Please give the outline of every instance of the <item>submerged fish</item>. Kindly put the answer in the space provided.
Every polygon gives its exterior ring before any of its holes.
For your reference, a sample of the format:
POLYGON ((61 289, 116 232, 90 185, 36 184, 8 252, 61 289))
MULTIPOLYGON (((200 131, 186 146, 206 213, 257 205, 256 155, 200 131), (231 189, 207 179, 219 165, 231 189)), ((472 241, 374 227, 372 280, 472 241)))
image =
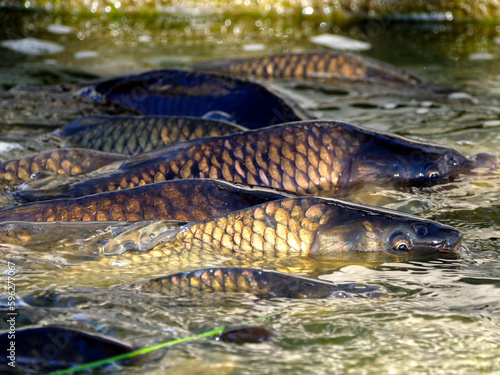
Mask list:
POLYGON ((56 136, 68 140, 77 146, 108 152, 134 155, 171 144, 177 142, 181 142, 197 138, 220 136, 248 130, 243 127, 229 122, 217 120, 191 117, 169 116, 95 116, 79 118, 53 133, 56 136))
POLYGON ((290 123, 226 136, 194 140, 169 146, 130 158, 120 166, 117 172, 71 185, 63 190, 18 192, 19 196, 28 199, 48 199, 59 196, 73 197, 128 188, 160 181, 183 178, 211 178, 246 184, 283 189, 295 193, 328 196, 340 196, 353 188, 369 184, 376 186, 405 187, 437 184, 454 179, 463 173, 487 172, 491 169, 498 169, 499 162, 497 157, 489 154, 479 154, 471 158, 465 156, 453 148, 430 144, 334 121, 313 121, 290 123))
POLYGON ((62 149, 58 150, 51 150, 25 156, 17 159, 0 162, 0 183, 11 185, 27 181, 34 178, 46 176, 50 174, 69 176, 84 174, 116 161, 124 160, 125 156, 118 154, 106 153, 93 150, 83 149, 62 149))
POLYGON ((207 179, 189 179, 185 180, 174 180, 127 189, 77 198, 66 198, 22 205, 0 211, 0 221, 31 221, 38 222, 61 221, 130 221, 153 220, 169 220, 198 221, 211 219, 231 212, 276 199, 280 199, 291 195, 261 188, 252 188, 220 181, 207 179))
MULTIPOLYGON (((12 347, 11 356, 2 355, 0 359, 0 370, 2 374, 18 373, 31 374, 46 374, 52 371, 60 370, 133 352, 134 348, 128 344, 109 337, 68 328, 53 326, 44 326, 40 327, 33 327, 17 328, 14 333, 7 332, 0 334, 0 344, 7 349, 12 347)), ((151 355, 133 357, 125 361, 120 361, 121 365, 142 365, 146 359, 152 359, 151 355)))
POLYGON ((394 66, 365 56, 355 55, 350 53, 329 51, 280 54, 246 59, 226 59, 205 61, 194 65, 194 69, 226 72, 234 75, 245 76, 254 76, 260 78, 285 78, 325 80, 329 81, 336 80, 357 81, 367 83, 396 83, 408 85, 430 85, 428 81, 414 74, 394 66))
POLYGON ((249 128, 257 128, 288 121, 295 121, 313 118, 311 114, 301 108, 290 98, 274 89, 252 81, 227 75, 173 70, 157 70, 127 76, 123 76, 86 84, 33 88, 12 91, 2 95, 0 102, 0 121, 9 124, 30 124, 54 126, 61 126, 78 117, 105 114, 190 116, 201 117, 214 112, 222 112, 225 119, 249 128))
POLYGON ((199 254, 211 253, 228 257, 236 258, 236 264, 243 266, 254 266, 254 261, 259 259, 274 260, 293 257, 316 257, 338 259, 406 259, 436 256, 440 254, 454 254, 459 251, 462 240, 461 234, 456 229, 431 221, 392 211, 330 199, 305 197, 285 199, 266 203, 232 213, 210 221, 190 223, 168 229, 163 233, 136 244, 131 243, 129 233, 122 239, 120 235, 105 244, 104 251, 115 255, 105 256, 89 267, 129 266, 135 269, 148 268, 170 269, 189 257, 189 262, 196 262, 199 254), (134 247, 139 250, 121 253, 134 247))
POLYGON ((230 268, 212 268, 183 272, 135 284, 130 287, 140 292, 154 293, 171 298, 190 297, 208 293, 248 293, 263 298, 274 298, 278 297, 293 298, 317 298, 363 296, 368 297, 376 297, 384 293, 383 289, 367 286, 358 286, 354 284, 335 284, 330 282, 285 274, 280 272, 245 268, 232 267, 230 268))

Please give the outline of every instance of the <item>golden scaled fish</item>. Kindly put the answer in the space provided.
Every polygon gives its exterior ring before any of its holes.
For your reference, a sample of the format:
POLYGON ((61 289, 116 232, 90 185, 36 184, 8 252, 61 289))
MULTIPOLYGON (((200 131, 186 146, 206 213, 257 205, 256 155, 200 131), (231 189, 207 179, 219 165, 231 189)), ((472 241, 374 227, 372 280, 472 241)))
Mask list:
POLYGON ((388 258, 406 259, 436 256, 440 254, 456 254, 461 247, 462 237, 459 231, 451 227, 394 211, 335 200, 310 197, 296 197, 265 203, 232 213, 209 221, 189 223, 176 228, 170 228, 163 233, 132 244, 129 233, 115 237, 104 244, 104 252, 115 254, 134 248, 139 249, 116 255, 105 256, 98 262, 105 266, 158 267, 168 269, 170 260, 176 264, 182 258, 196 259, 197 254, 213 253, 221 256, 237 258, 251 265, 253 259, 274 259, 296 257, 314 257, 338 259, 388 258))
POLYGON ((327 196, 341 196, 356 187, 373 186, 406 187, 438 184, 454 179, 462 174, 489 173, 493 168, 498 170, 499 160, 495 155, 481 154, 468 158, 453 148, 421 142, 340 122, 330 121, 312 121, 291 123, 219 137, 205 138, 176 144, 131 158, 122 164, 116 172, 71 185, 63 190, 17 192, 19 196, 31 200, 58 197, 74 197, 128 188, 168 180, 184 178, 210 178, 239 183, 282 189, 294 193, 327 196))
POLYGON ((309 278, 290 275, 279 272, 259 269, 234 267, 224 268, 219 267, 182 272, 138 283, 127 287, 135 289, 140 293, 154 293, 174 299, 181 297, 195 297, 203 294, 214 293, 249 293, 261 298, 274 298, 278 297, 293 298, 322 298, 337 297, 344 298, 353 296, 364 297, 378 297, 385 293, 383 289, 370 286, 359 286, 347 283, 340 284, 309 278))
POLYGON ((396 83, 408 85, 419 85, 430 84, 426 80, 414 74, 394 66, 365 56, 355 55, 350 53, 329 51, 316 51, 312 52, 278 54, 253 58, 212 60, 199 63, 194 66, 195 69, 213 71, 219 71, 241 76, 251 76, 259 78, 309 79, 331 81, 339 80, 346 81, 356 81, 368 83, 396 83))
POLYGON ((40 202, 30 203, 6 209, 0 211, 0 222, 15 221, 50 222, 59 221, 118 221, 167 220, 197 221, 208 220, 231 212, 276 199, 281 199, 291 195, 264 188, 253 188, 210 179, 187 179, 169 181, 141 186, 134 188, 98 194, 76 198, 64 198, 40 202))
POLYGON ((17 184, 28 181, 32 179, 49 175, 73 176, 83 174, 94 170, 111 163, 125 159, 124 155, 108 153, 85 149, 60 149, 58 150, 51 150, 29 155, 16 159, 0 162, 0 184, 9 185, 17 184))
POLYGON ((240 132, 248 129, 241 126, 225 121, 204 118, 171 116, 91 116, 77 119, 52 134, 57 137, 65 139, 78 146, 106 152, 120 153, 130 155, 134 155, 174 143, 186 141, 197 138, 219 136, 240 132))

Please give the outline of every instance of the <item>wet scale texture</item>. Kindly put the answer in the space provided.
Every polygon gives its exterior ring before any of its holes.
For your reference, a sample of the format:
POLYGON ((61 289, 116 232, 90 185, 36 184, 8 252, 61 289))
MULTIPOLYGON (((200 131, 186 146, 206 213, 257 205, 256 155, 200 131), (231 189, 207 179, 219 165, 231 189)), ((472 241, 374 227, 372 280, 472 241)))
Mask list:
POLYGON ((359 294, 378 290, 372 287, 357 287, 353 284, 344 284, 340 285, 312 279, 298 277, 276 272, 247 268, 214 268, 175 274, 130 286, 140 292, 155 293, 172 298, 185 297, 194 297, 201 294, 212 293, 248 293, 263 298, 285 297, 290 298, 317 298, 340 297, 348 297, 352 294, 359 294))
POLYGON ((392 187, 431 185, 454 179, 461 173, 471 173, 477 166, 487 170, 498 169, 499 163, 497 156, 481 153, 469 159, 453 148, 424 143, 333 121, 312 121, 291 123, 219 137, 205 138, 177 144, 127 159, 120 167, 117 172, 72 185, 60 192, 56 189, 50 193, 36 191, 18 194, 28 199, 47 199, 58 195, 72 197, 117 190, 168 180, 183 178, 210 178, 246 184, 277 188, 296 193, 326 196, 334 196, 348 192, 352 186, 382 185, 386 184, 392 187))
POLYGON ((260 78, 283 78, 325 80, 343 80, 369 82, 402 83, 412 85, 419 85, 430 84, 423 79, 411 73, 382 62, 363 56, 358 56, 349 53, 321 51, 317 52, 282 54, 246 59, 214 60, 197 64, 194 68, 218 71, 222 71, 232 74, 243 76, 252 76, 260 78))
POLYGON ((194 180, 175 180, 128 189, 73 199, 65 198, 43 202, 27 204, 0 211, 0 221, 32 221, 39 222, 62 221, 129 221, 152 220, 167 220, 171 219, 187 221, 198 221, 207 220, 231 212, 272 200, 282 198, 288 195, 264 189, 250 189, 215 180, 192 179, 194 180))
POLYGON ((170 152, 166 149, 157 158, 153 152, 150 160, 141 158, 136 162, 132 158, 122 165, 119 172, 113 175, 73 185, 64 195, 76 196, 121 189, 177 178, 195 178, 202 177, 284 189, 292 192, 333 195, 340 175, 349 159, 359 148, 360 140, 339 126, 324 126, 320 123, 315 125, 278 126, 256 132, 247 132, 235 135, 185 143, 181 149, 170 152))
POLYGON ((98 168, 116 161, 123 160, 124 156, 116 154, 100 152, 94 150, 78 149, 65 149, 63 150, 53 150, 31 155, 25 156, 19 159, 5 161, 0 163, 0 182, 10 185, 22 182, 28 181, 33 178, 36 178, 37 174, 45 175, 52 174, 67 176, 77 175, 89 172, 98 168))
POLYGON ((139 116, 135 117, 125 116, 95 116, 77 119, 53 134, 66 139, 79 146, 107 152, 120 153, 132 155, 158 148, 174 143, 204 137, 212 137, 230 134, 246 130, 242 127, 228 122, 190 117, 175 117, 139 116))
POLYGON ((148 241, 131 245, 129 236, 117 237, 104 246, 104 252, 113 254, 122 253, 124 248, 141 250, 126 252, 117 256, 105 256, 99 262, 103 268, 121 263, 139 268, 148 267, 157 267, 164 263, 165 269, 175 269, 179 260, 186 257, 193 259, 206 252, 236 258, 239 265, 251 265, 254 259, 283 259, 293 257, 323 256, 338 259, 349 258, 354 253, 373 253, 375 258, 384 256, 393 251, 403 257, 434 256, 439 250, 451 253, 457 251, 461 243, 461 236, 458 230, 429 221, 391 211, 387 211, 350 204, 337 200, 306 197, 303 198, 288 198, 266 203, 231 213, 209 221, 189 223, 173 230, 167 230, 148 241), (400 252, 398 238, 400 233, 405 233, 406 248, 400 252))

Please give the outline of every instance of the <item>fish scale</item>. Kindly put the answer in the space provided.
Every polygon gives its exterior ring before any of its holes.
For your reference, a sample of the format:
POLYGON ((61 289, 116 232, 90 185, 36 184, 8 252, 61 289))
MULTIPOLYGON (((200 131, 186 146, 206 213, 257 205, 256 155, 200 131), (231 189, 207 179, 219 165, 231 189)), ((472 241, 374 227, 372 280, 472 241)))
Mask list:
POLYGON ((49 173, 68 176, 83 174, 116 161, 123 160, 123 155, 101 152, 93 150, 81 149, 62 149, 60 150, 51 150, 35 154, 24 156, 18 159, 9 160, 0 163, 0 180, 8 184, 29 181, 32 177, 38 173, 49 173))
POLYGON ((95 178, 61 187, 49 188, 44 191, 18 191, 15 195, 28 200, 44 200, 56 197, 75 197, 109 191, 119 190, 166 180, 193 178, 209 178, 244 184, 283 189, 297 194, 336 197, 377 188, 404 188, 436 185, 454 180, 461 175, 481 175, 497 170, 500 164, 498 157, 488 154, 479 154, 469 157, 452 148, 417 141, 336 121, 317 120, 317 121, 289 123, 217 137, 201 138, 168 146, 129 158, 116 171, 94 174, 95 178))
POLYGON ((167 270, 182 270, 205 267, 209 264, 213 266, 264 267, 288 271, 295 262, 299 268, 310 258, 324 257, 340 260, 350 259, 403 260, 447 254, 454 256, 461 245, 461 234, 455 229, 430 221, 388 210, 354 204, 338 200, 313 197, 295 197, 272 201, 230 213, 207 221, 186 223, 157 222, 140 227, 139 234, 136 227, 105 238, 99 242, 99 248, 103 255, 99 260, 74 265, 64 277, 86 277, 82 273, 98 278, 98 272, 121 277, 126 274, 149 276, 161 275, 167 270), (407 244, 404 250, 399 247, 402 243, 407 244))
POLYGON ((74 121, 55 133, 56 136, 64 138, 79 146, 107 152, 113 152, 133 155, 168 145, 173 143, 191 140, 196 138, 221 136, 242 131, 247 129, 238 125, 223 121, 190 117, 156 116, 139 116, 135 117, 125 116, 95 116, 78 119, 74 121))
POLYGON ((217 137, 186 144, 186 148, 172 155, 168 154, 152 161, 135 165, 133 160, 120 168, 123 172, 77 185, 84 188, 84 194, 117 190, 155 182, 181 178, 206 178, 219 179, 232 182, 271 187, 298 193, 333 195, 340 175, 348 160, 346 156, 355 153, 361 141, 351 136, 347 130, 336 126, 326 126, 319 123, 311 125, 297 125, 279 126, 261 130, 257 132, 245 132, 223 137, 217 137), (343 160, 337 160, 337 155, 343 156, 343 160))
POLYGON ((129 189, 72 199, 63 198, 55 200, 25 204, 0 211, 0 221, 33 221, 37 222, 60 221, 110 221, 170 220, 195 221, 207 220, 234 211, 275 199, 283 198, 288 195, 264 189, 247 189, 224 182, 210 180, 193 179, 189 180, 176 180, 129 189))
MULTIPOLYGON (((220 218, 204 222, 186 224, 174 237, 170 238, 165 242, 160 242, 149 251, 131 251, 123 254, 103 257, 99 262, 109 265, 118 261, 137 266, 150 262, 154 263, 163 262, 170 263, 170 259, 177 261, 184 253, 196 257, 197 253, 211 252, 225 256, 243 255, 242 259, 246 259, 250 265, 251 259, 247 255, 272 259, 277 258, 295 256, 309 256, 311 248, 315 238, 315 231, 329 219, 334 214, 335 206, 330 206, 315 198, 293 198, 263 204, 243 210, 228 214, 220 218)), ((105 251, 113 253, 116 246, 120 247, 120 238, 116 241, 112 241, 105 251)))
POLYGON ((351 293, 359 295, 373 296, 378 297, 386 291, 375 287, 362 287, 351 284, 336 284, 313 279, 289 275, 277 272, 246 268, 230 268, 214 268, 197 270, 179 273, 135 284, 127 288, 134 288, 140 292, 155 293, 172 298, 197 296, 203 293, 249 293, 262 298, 280 297, 297 298, 323 298, 335 296, 348 297, 351 293))
POLYGON ((281 54, 247 59, 234 59, 214 60, 200 63, 195 65, 195 69, 221 71, 240 76, 253 76, 259 78, 306 79, 345 80, 349 81, 399 83, 414 85, 430 84, 414 74, 365 56, 357 56, 349 53, 329 51, 281 54))

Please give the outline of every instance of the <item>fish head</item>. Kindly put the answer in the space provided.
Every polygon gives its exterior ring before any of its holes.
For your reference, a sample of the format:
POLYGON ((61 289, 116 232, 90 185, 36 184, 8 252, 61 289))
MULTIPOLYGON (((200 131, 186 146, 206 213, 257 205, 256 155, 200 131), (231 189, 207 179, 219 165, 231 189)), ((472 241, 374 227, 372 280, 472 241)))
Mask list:
POLYGON ((416 141, 388 134, 371 132, 371 134, 365 134, 365 138, 359 151, 346 165, 339 179, 339 187, 351 187, 364 186, 371 184, 378 186, 406 187, 415 186, 431 186, 444 183, 458 179, 462 175, 483 175, 500 170, 500 162, 497 156, 485 153, 481 153, 471 157, 467 157, 454 148, 416 141))
POLYGON ((349 259, 357 257, 367 257, 388 256, 389 258, 416 259, 443 256, 457 257, 461 249, 462 243, 462 236, 458 229, 429 220, 423 219, 410 215, 406 215, 395 211, 379 209, 369 210, 365 206, 360 211, 353 210, 337 215, 316 231, 315 241, 311 249, 311 255, 349 259))

